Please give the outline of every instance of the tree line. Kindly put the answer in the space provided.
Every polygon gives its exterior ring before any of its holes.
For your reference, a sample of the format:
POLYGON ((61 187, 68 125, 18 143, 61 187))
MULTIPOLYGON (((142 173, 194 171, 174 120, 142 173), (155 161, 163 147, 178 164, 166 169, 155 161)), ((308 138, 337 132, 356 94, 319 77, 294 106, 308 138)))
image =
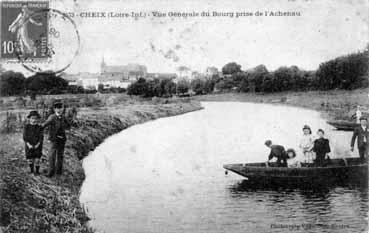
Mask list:
POLYGON ((27 78, 20 72, 9 71, 5 71, 0 74, 0 96, 28 95, 35 97, 36 95, 47 94, 54 95, 52 94, 75 93, 85 93, 89 91, 79 86, 72 86, 68 85, 68 81, 59 76, 52 73, 48 73, 36 74, 31 76, 27 78))
POLYGON ((365 51, 339 57, 320 64, 319 68, 315 71, 307 71, 299 69, 297 66, 281 67, 274 71, 269 72, 263 64, 251 69, 242 72, 241 66, 234 62, 226 64, 222 69, 223 77, 214 77, 216 80, 215 89, 220 91, 233 90, 241 92, 260 92, 269 93, 287 91, 329 90, 337 89, 350 90, 358 88, 368 87, 369 82, 369 53, 367 48, 365 51))
MULTIPOLYGON (((222 92, 232 91, 243 92, 256 92, 269 93, 287 91, 327 90, 338 89, 350 90, 369 86, 369 46, 363 51, 336 58, 320 64, 319 68, 315 71, 309 71, 303 70, 296 66, 292 66, 288 67, 284 66, 269 72, 265 65, 260 65, 248 70, 242 70, 242 66, 234 62, 230 62, 222 67, 221 74, 216 74, 209 77, 198 77, 192 80, 181 79, 174 82, 173 79, 158 79, 148 80, 141 78, 130 85, 127 89, 128 95, 138 95, 146 97, 169 97, 174 95, 205 94, 211 93, 215 91, 222 92)), ((0 78, 0 96, 8 96, 30 94, 28 95, 45 94, 80 93, 86 93, 87 90, 77 86, 68 86, 68 82, 62 78, 53 74, 36 74, 26 79, 22 73, 10 71, 1 71, 0 78)), ((103 87, 99 87, 99 92, 106 92, 103 87)), ((116 90, 119 92, 126 90, 116 90)))
POLYGON ((189 95, 190 91, 197 95, 201 94, 205 94, 213 92, 215 83, 210 79, 205 78, 203 79, 198 78, 190 81, 186 79, 181 79, 176 82, 171 79, 167 78, 163 79, 158 79, 148 80, 141 78, 127 87, 127 94, 132 95, 139 95, 145 97, 170 97, 174 95, 183 96, 189 95))
POLYGON ((128 94, 133 95, 139 95, 148 97, 157 96, 170 96, 174 94, 183 95, 190 91, 194 94, 207 94, 215 91, 220 92, 236 91, 237 92, 248 92, 271 93, 287 91, 331 90, 336 89, 352 90, 358 88, 369 87, 369 53, 368 48, 362 52, 359 52, 336 58, 320 64, 319 68, 315 71, 307 71, 294 66, 287 67, 283 66, 274 71, 268 71, 265 65, 260 65, 244 71, 240 65, 234 62, 231 62, 222 67, 221 75, 217 74, 209 77, 196 78, 190 81, 184 79, 174 83, 170 80, 156 80, 146 81, 144 78, 139 80, 128 87, 128 94))

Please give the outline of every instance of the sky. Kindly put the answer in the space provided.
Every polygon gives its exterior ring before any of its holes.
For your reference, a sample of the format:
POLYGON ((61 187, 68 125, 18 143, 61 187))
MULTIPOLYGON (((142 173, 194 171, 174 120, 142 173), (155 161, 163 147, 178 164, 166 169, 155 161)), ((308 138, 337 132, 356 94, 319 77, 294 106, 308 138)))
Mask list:
MULTIPOLYGON (((295 65, 306 70, 317 69, 320 63, 336 57, 364 49, 368 43, 369 26, 369 1, 361 0, 354 1, 344 0, 277 0, 273 1, 261 0, 234 0, 230 1, 218 0, 144 0, 140 1, 126 0, 68 0, 64 1, 56 0, 51 2, 51 7, 66 12, 74 12, 78 17, 73 17, 81 38, 79 54, 74 59, 66 73, 91 72, 99 72, 102 57, 108 65, 124 65, 128 63, 137 63, 146 65, 149 72, 176 72, 177 67, 186 66, 193 70, 204 72, 208 66, 214 66, 220 69, 228 62, 236 62, 241 65, 244 70, 264 63, 269 70, 274 70, 281 66, 288 66, 295 65), (154 17, 151 11, 170 12, 199 12, 205 11, 228 12, 252 12, 254 16, 236 17, 225 16, 221 17, 154 17), (147 18, 84 18, 80 16, 80 12, 111 12, 130 13, 131 11, 147 13, 147 18), (256 11, 264 12, 299 12, 300 16, 255 16, 256 11)), ((21 65, 17 64, 8 65, 4 64, 5 68, 24 71, 21 65)))

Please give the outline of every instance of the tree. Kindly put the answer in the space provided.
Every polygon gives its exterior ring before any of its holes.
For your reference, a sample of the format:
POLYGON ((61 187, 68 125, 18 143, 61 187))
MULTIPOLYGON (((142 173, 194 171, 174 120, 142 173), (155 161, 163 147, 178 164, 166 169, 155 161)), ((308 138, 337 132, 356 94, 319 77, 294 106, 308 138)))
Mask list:
POLYGON ((241 65, 240 65, 235 62, 231 62, 227 64, 222 68, 222 73, 225 75, 231 75, 236 73, 241 72, 241 65))
POLYGON ((205 84, 204 80, 200 79, 201 78, 196 78, 191 81, 191 88, 193 92, 195 92, 196 95, 204 94, 204 90, 205 84))
POLYGON ((179 66, 177 69, 178 73, 179 71, 179 76, 182 77, 184 76, 184 74, 189 72, 190 70, 191 69, 185 66, 179 66))
POLYGON ((335 59, 322 63, 319 67, 316 73, 317 80, 317 84, 319 88, 325 90, 337 88, 340 89, 352 89, 356 88, 361 87, 367 82, 367 78, 369 69, 369 53, 367 49, 365 51, 352 54, 345 56, 339 57, 335 59))
POLYGON ((25 79, 24 75, 22 73, 10 71, 6 71, 6 72, 0 74, 0 95, 3 96, 9 96, 22 94, 24 93, 25 79))
POLYGON ((139 78, 137 81, 129 85, 127 89, 127 94, 130 95, 143 95, 147 94, 148 88, 148 84, 144 78, 139 78))
POLYGON ((176 93, 176 84, 170 79, 164 79, 162 80, 164 92, 164 97, 169 97, 174 96, 172 95, 176 93))
POLYGON ((186 94, 189 90, 190 86, 190 82, 186 79, 182 79, 177 82, 177 93, 178 95, 182 95, 186 94))
POLYGON ((221 79, 215 84, 214 89, 216 89, 220 91, 228 91, 232 89, 233 87, 232 83, 223 78, 224 79, 221 79))
POLYGON ((62 78, 58 76, 57 76, 53 73, 39 73, 41 74, 36 74, 26 79, 26 89, 29 93, 42 94, 58 94, 62 93, 67 90, 68 86, 68 82, 62 78))
POLYGON ((204 91, 206 94, 211 93, 214 91, 215 83, 215 79, 211 78, 207 78, 206 80, 205 78, 204 87, 204 91))

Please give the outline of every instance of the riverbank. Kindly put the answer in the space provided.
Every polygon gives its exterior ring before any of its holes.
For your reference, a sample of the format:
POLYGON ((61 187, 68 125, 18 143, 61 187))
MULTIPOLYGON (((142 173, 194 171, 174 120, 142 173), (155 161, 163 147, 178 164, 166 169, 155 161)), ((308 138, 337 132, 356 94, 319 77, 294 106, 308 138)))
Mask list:
POLYGON ((28 173, 28 166, 24 156, 24 151, 21 131, 0 135, 2 145, 0 150, 1 176, 0 182, 1 192, 0 217, 1 229, 5 232, 93 232, 85 224, 88 219, 79 202, 79 191, 85 177, 81 160, 107 137, 127 128, 133 125, 163 117, 173 116, 202 109, 200 103, 195 101, 179 100, 166 103, 161 101, 139 102, 128 104, 117 104, 106 106, 80 109, 76 126, 69 131, 64 158, 64 167, 63 176, 51 178, 45 177, 47 165, 47 156, 50 144, 45 140, 41 169, 43 175, 35 176, 28 173))
POLYGON ((322 113, 324 118, 328 120, 352 120, 352 117, 356 110, 357 105, 362 106, 364 112, 369 112, 369 88, 359 89, 351 91, 344 91, 340 90, 328 91, 292 92, 286 92, 267 94, 243 93, 225 93, 196 96, 192 99, 199 101, 228 101, 245 102, 260 103, 273 104, 286 105, 311 109, 322 113))

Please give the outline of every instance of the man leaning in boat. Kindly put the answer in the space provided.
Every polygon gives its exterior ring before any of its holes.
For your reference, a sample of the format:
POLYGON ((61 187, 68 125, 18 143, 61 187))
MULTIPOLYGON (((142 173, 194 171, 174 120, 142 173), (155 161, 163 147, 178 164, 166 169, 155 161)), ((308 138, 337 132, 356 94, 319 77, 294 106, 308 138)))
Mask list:
POLYGON ((271 151, 268 158, 268 163, 271 159, 276 158, 277 158, 277 166, 280 167, 287 167, 287 162, 288 156, 286 151, 284 147, 280 145, 273 145, 271 140, 267 140, 265 143, 265 145, 271 149, 271 151))
POLYGON ((368 155, 368 141, 369 135, 368 126, 368 122, 367 118, 363 117, 361 117, 360 120, 360 124, 359 126, 355 128, 352 138, 351 143, 351 151, 354 151, 354 147, 356 139, 357 137, 357 146, 359 153, 360 158, 362 162, 363 162, 367 161, 368 155))

